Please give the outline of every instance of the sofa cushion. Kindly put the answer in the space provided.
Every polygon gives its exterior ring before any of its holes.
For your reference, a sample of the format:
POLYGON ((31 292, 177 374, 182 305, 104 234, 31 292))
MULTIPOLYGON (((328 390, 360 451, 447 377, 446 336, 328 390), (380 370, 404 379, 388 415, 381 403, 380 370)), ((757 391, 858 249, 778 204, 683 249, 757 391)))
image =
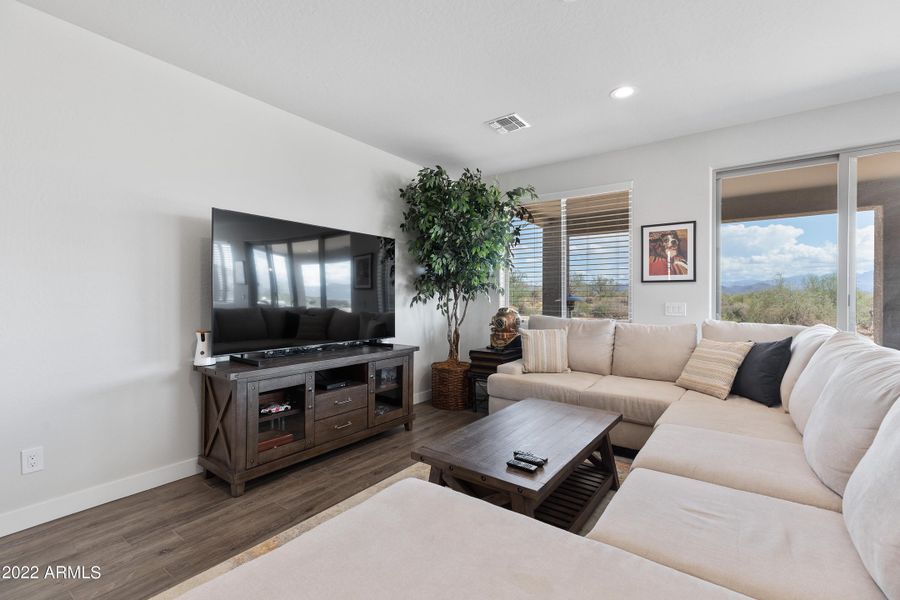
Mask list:
POLYGON ((302 315, 306 313, 307 309, 304 307, 296 307, 285 310, 285 332, 288 337, 297 337, 300 319, 302 315))
POLYGON ((820 324, 806 328, 794 336, 791 346, 791 358, 781 382, 781 397, 784 410, 788 412, 790 408, 790 398, 795 385, 798 379, 815 353, 837 330, 827 325, 820 324))
POLYGON ((844 517, 851 538, 869 572, 887 596, 891 598, 900 598, 900 402, 896 402, 884 420, 872 444, 849 479, 844 496, 844 517))
POLYGON ((214 313, 215 319, 215 328, 212 335, 216 342, 233 342, 245 340, 261 340, 267 338, 267 327, 260 308, 253 307, 251 308, 225 309, 215 309, 214 313))
POLYGON ((499 373, 495 373, 488 378, 488 391, 489 395, 510 400, 520 400, 532 397, 575 404, 579 404, 579 394, 601 379, 603 377, 595 374, 572 371, 567 373, 528 373, 521 375, 510 375, 499 373))
POLYGON ((527 324, 527 329, 532 330, 557 329, 566 329, 571 319, 546 315, 533 315, 528 317, 527 324))
POLYGON ((515 600, 556 598, 585 599, 607 598, 636 599, 663 597, 679 600, 743 598, 736 593, 615 548, 564 531, 439 486, 414 479, 405 479, 276 549, 223 574, 180 596, 182 600, 224 600, 256 598, 275 600, 425 598, 434 600, 483 599, 515 600))
POLYGON ((360 321, 360 314, 347 312, 339 309, 333 312, 328 325, 327 333, 327 337, 332 340, 339 341, 346 341, 359 339, 360 321))
POLYGON ((395 312, 377 313, 364 311, 359 313, 359 324, 358 339, 368 339, 394 337, 395 333, 395 312))
POLYGON ((667 326, 621 323, 616 324, 612 374, 624 377, 632 377, 673 382, 678 378, 696 346, 697 329, 695 324, 684 324, 667 326))
POLYGON ((837 367, 813 409, 804 432, 803 445, 809 464, 827 486, 842 495, 849 477, 871 444, 885 416, 900 395, 900 351, 868 344, 869 348, 860 352, 866 359, 862 365, 846 362, 837 367))
POLYGON ((522 364, 522 358, 518 360, 512 360, 507 363, 500 363, 497 367, 497 373, 502 373, 505 375, 522 375, 525 371, 525 365, 522 364))
POLYGON ((779 341, 755 343, 741 365, 735 377, 731 392, 745 397, 771 407, 781 405, 781 383, 786 369, 790 361, 792 338, 789 337, 779 341))
POLYGON ((287 313, 285 309, 281 308, 262 308, 261 312, 266 325, 267 337, 272 339, 290 337, 286 332, 287 323, 286 318, 287 313))
POLYGON ((540 315, 536 315, 529 318, 528 328, 532 330, 551 329, 567 329, 567 339, 568 363, 572 370, 608 375, 611 373, 615 332, 615 321, 610 319, 587 319, 577 318, 567 319, 556 317, 540 315))
POLYGON ((867 572, 852 543, 840 513, 647 469, 633 469, 623 486, 614 496, 589 537, 621 548, 678 570, 759 599, 883 599, 883 595, 867 572))
POLYGON ((711 396, 691 391, 687 391, 681 399, 666 410, 657 422, 657 427, 666 424, 677 424, 759 438, 779 440, 798 444, 802 444, 802 438, 789 415, 777 408, 771 408, 739 396, 728 396, 724 402, 711 396))
POLYGON ((587 389, 580 393, 578 403, 584 406, 621 413, 625 421, 651 426, 655 424, 664 411, 684 394, 684 390, 670 382, 623 377, 613 375, 602 378, 587 389))
POLYGON ((840 332, 831 336, 815 353, 799 377, 791 393, 789 411, 798 431, 803 434, 813 408, 827 385, 831 376, 838 366, 846 360, 857 366, 866 360, 860 357, 862 351, 872 348, 872 343, 850 332, 840 332))
POLYGON ((329 309, 311 308, 300 314, 300 318, 297 333, 297 338, 305 340, 315 340, 320 341, 328 339, 328 327, 335 309, 329 309))
POLYGON ((545 330, 525 330, 521 331, 522 345, 522 360, 524 373, 563 373, 569 370, 567 346, 567 334, 566 329, 549 329, 545 330))
POLYGON ((745 341, 762 342, 778 341, 795 335, 804 330, 805 326, 794 325, 755 323, 745 323, 708 319, 703 322, 701 330, 702 338, 716 341, 727 342, 745 341))
POLYGON ((721 399, 725 399, 731 388, 737 372, 747 354, 753 346, 753 342, 720 342, 704 339, 698 344, 675 383, 683 388, 707 394, 721 399))
POLYGON ((807 463, 802 446, 796 443, 747 436, 681 425, 666 424, 658 427, 633 462, 633 468, 645 468, 690 478, 839 512, 842 504, 841 497, 822 483, 807 463))
POLYGON ((496 372, 503 374, 520 375, 524 374, 524 366, 522 360, 520 359, 512 361, 506 363, 502 363, 497 366, 496 372))

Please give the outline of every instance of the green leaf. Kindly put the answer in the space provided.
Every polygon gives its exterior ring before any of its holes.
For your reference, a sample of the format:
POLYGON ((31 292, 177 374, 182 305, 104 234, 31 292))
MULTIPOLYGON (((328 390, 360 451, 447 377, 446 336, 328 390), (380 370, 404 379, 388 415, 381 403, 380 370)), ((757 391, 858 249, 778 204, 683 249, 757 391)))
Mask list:
MULTIPOLYGON (((537 199, 533 187, 521 187, 503 192, 494 184, 483 182, 481 170, 464 169, 458 180, 453 180, 441 166, 421 168, 415 179, 400 191, 400 197, 406 203, 401 230, 412 234, 407 247, 413 260, 424 268, 413 283, 416 292, 411 303, 423 303, 436 298, 442 314, 449 316, 448 341, 463 321, 464 304, 496 289, 495 275, 498 269, 511 264, 512 250, 520 241, 520 227, 512 227, 515 220, 528 221, 532 216, 522 202, 537 199), (454 311, 452 299, 460 299, 454 311)), ((450 349, 454 356, 457 349, 450 349)))

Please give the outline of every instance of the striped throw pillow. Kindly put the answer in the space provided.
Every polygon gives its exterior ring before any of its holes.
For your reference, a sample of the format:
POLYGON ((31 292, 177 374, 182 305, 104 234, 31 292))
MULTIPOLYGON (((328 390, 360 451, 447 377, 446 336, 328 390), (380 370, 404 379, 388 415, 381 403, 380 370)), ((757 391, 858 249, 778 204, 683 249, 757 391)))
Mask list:
POLYGON ((569 371, 567 349, 567 331, 563 329, 546 329, 542 330, 524 330, 520 332, 522 339, 522 349, 523 373, 560 373, 569 371))
POLYGON ((706 339, 702 339, 696 347, 676 382, 678 386, 713 396, 722 399, 726 398, 731 388, 737 372, 747 354, 753 346, 754 342, 719 342, 706 339))

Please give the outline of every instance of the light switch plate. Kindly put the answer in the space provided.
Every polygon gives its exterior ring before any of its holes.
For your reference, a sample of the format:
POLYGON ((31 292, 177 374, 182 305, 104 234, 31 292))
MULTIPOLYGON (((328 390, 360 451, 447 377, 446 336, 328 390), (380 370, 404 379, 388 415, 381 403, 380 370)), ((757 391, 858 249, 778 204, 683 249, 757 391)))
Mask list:
POLYGON ((664 312, 665 316, 679 317, 683 317, 687 315, 687 310, 686 303, 678 302, 666 302, 664 312))

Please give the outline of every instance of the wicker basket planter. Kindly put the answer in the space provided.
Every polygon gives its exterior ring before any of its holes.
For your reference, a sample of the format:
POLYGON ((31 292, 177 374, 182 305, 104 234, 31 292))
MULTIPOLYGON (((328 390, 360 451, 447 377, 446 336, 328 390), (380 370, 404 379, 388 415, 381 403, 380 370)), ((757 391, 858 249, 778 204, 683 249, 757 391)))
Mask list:
POLYGON ((469 389, 467 376, 471 363, 458 361, 443 361, 432 363, 432 403, 435 408, 447 410, 461 410, 469 407, 469 389))

